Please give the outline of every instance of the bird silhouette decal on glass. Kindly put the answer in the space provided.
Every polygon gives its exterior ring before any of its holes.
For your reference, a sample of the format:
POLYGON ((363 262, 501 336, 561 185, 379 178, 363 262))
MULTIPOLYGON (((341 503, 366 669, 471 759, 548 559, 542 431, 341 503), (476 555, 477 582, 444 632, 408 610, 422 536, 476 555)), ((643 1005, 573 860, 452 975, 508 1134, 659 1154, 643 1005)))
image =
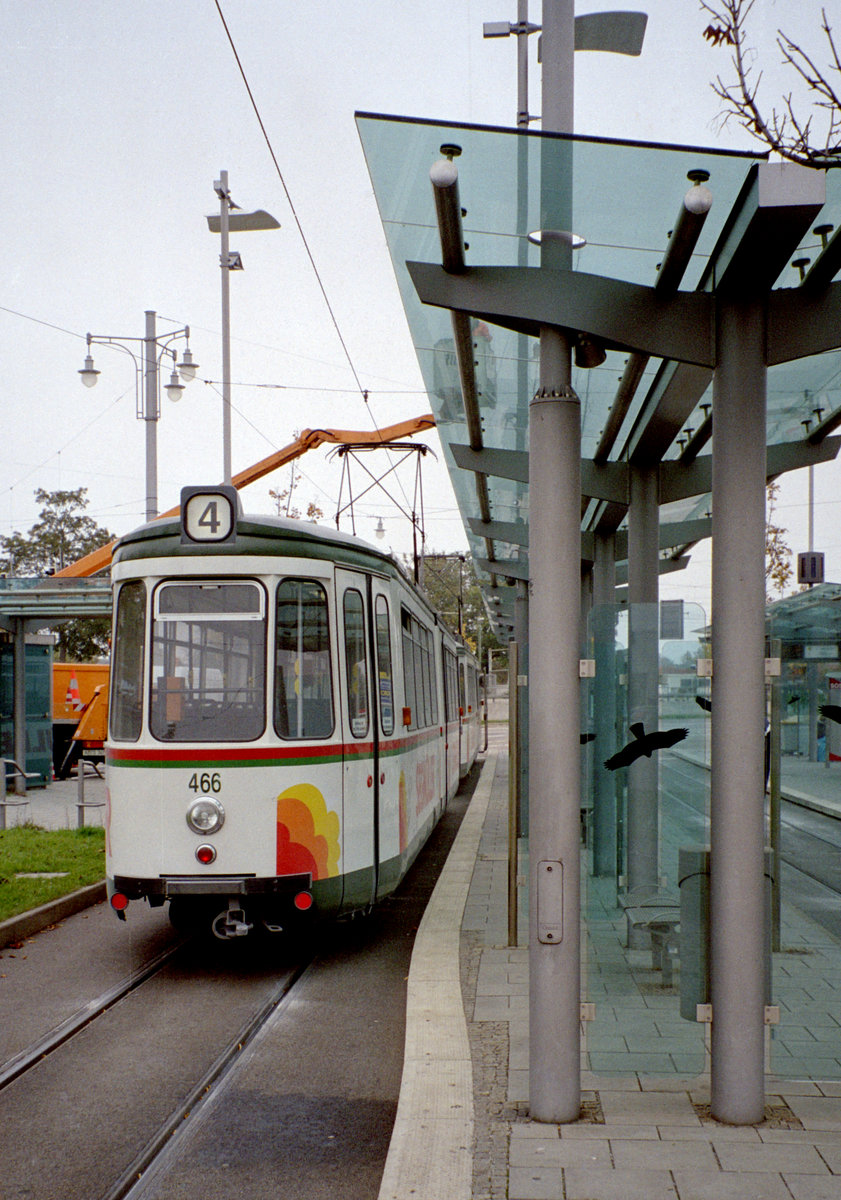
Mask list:
POLYGON ((841 724, 841 705, 828 704, 824 704, 820 706, 820 712, 822 716, 831 721, 841 724))
POLYGON ((705 712, 711 712, 712 708, 711 700, 702 695, 696 695, 695 701, 705 712))
POLYGON ((650 757, 656 751, 674 746, 688 736, 688 728, 677 728, 670 730, 659 730, 646 734, 643 723, 637 722, 629 726, 634 739, 605 761, 604 766, 611 771, 629 765, 641 756, 650 757))

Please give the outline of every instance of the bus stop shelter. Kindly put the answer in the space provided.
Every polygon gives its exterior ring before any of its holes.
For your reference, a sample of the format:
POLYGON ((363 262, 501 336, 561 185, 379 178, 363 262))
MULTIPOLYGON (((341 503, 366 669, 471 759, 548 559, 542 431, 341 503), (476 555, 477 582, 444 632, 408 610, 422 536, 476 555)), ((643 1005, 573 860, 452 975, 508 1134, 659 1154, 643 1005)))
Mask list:
POLYGON ((575 1120, 580 1106, 581 1007, 580 946, 581 885, 580 817, 586 784, 594 810, 609 813, 595 867, 626 892, 659 886, 662 812, 656 753, 627 766, 622 847, 615 843, 617 789, 605 763, 628 738, 627 725, 657 730, 659 574, 682 567, 695 542, 712 536, 711 757, 708 833, 710 848, 710 1075, 713 1115, 739 1125, 762 1119, 767 1021, 764 772, 766 681, 764 553, 766 483, 786 471, 833 459, 839 448, 841 337, 841 177, 753 155, 360 114, 357 121, 401 294, 486 601, 500 628, 528 645, 530 906, 530 1108, 535 1120, 575 1120), (628 603, 627 671, 616 668, 615 629, 620 592, 628 603), (578 746, 586 725, 594 737, 589 778, 578 746))

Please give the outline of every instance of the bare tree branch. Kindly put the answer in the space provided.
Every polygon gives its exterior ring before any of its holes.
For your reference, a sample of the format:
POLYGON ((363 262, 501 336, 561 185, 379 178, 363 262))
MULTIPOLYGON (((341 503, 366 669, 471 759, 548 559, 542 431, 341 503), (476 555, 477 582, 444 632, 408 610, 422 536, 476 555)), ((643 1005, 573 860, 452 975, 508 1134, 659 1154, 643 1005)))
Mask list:
POLYGON ((768 115, 763 114, 758 98, 762 72, 755 73, 753 62, 757 53, 748 47, 747 22, 755 0, 701 0, 701 9, 713 18, 703 35, 714 47, 727 46, 731 52, 730 61, 736 76, 735 82, 726 83, 719 74, 711 86, 724 105, 722 124, 734 118, 752 135, 781 156, 803 165, 827 168, 841 166, 841 94, 831 78, 833 72, 841 76, 841 56, 824 8, 821 28, 829 45, 829 63, 826 69, 819 68, 813 57, 781 30, 777 31, 777 41, 784 65, 792 69, 813 95, 812 109, 804 112, 790 92, 782 98, 782 108, 773 107, 768 115), (816 132, 815 114, 820 114, 824 128, 822 135, 816 132))

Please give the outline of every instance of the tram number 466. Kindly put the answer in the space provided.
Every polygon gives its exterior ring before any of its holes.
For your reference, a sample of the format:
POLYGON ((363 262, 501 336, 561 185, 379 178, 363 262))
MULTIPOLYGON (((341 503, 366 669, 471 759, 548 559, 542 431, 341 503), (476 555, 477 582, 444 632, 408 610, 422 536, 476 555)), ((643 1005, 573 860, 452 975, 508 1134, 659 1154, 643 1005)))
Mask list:
POLYGON ((190 779, 188 786, 194 793, 209 794, 218 794, 221 790, 221 778, 220 773, 216 772, 212 773, 204 772, 206 773, 194 773, 190 779))

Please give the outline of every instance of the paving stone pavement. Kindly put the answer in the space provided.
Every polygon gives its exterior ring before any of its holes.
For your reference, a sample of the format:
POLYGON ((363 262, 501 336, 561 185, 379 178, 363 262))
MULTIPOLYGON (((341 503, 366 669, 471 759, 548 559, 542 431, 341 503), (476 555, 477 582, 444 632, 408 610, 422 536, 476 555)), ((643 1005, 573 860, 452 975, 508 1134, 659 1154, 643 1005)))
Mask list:
MULTIPOLYGON (((473 1141, 472 1200, 734 1200, 841 1200, 841 1082, 836 1081, 768 1079, 766 1121, 751 1127, 729 1127, 710 1118, 708 1073, 680 1076, 671 1062, 671 1073, 658 1078, 634 1072, 604 1076, 583 1071, 582 1116, 578 1122, 559 1126, 532 1122, 528 1114, 528 947, 507 945, 507 757, 500 737, 482 767, 493 775, 474 868, 461 920, 460 976, 473 1069, 473 1141)), ((833 1006, 841 1024, 841 989, 833 1006)))

